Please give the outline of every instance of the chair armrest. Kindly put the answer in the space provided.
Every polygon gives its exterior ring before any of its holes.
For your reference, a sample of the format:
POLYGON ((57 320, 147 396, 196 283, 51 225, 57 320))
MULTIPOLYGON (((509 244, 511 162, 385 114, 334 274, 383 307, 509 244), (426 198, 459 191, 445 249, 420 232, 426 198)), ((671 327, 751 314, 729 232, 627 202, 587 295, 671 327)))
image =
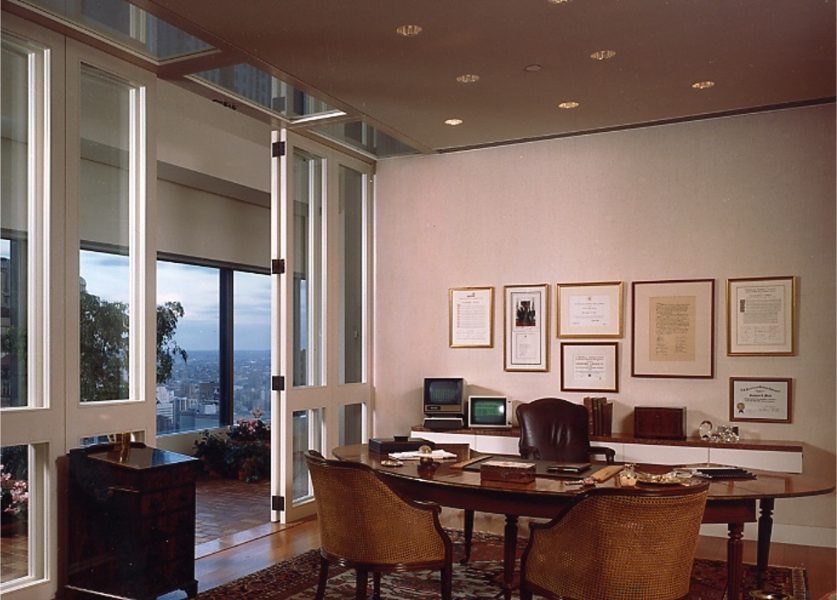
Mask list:
POLYGON ((520 456, 525 459, 534 460, 540 460, 540 453, 537 447, 531 446, 520 446, 519 448, 520 456))
POLYGON ((606 464, 613 464, 615 460, 615 450, 611 448, 606 447, 590 446, 590 455, 604 455, 606 460, 606 464))

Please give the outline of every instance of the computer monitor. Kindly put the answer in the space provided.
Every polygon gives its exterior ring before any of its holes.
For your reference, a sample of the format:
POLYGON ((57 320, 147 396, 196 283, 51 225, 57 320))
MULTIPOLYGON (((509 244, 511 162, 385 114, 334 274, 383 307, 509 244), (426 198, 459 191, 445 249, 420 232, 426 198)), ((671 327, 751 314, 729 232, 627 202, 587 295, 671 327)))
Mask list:
POLYGON ((510 428, 512 425, 511 402, 506 396, 483 396, 473 395, 469 397, 469 419, 468 426, 476 428, 510 428))
POLYGON ((424 378, 423 412, 429 416, 464 416, 464 390, 465 386, 463 378, 424 378))

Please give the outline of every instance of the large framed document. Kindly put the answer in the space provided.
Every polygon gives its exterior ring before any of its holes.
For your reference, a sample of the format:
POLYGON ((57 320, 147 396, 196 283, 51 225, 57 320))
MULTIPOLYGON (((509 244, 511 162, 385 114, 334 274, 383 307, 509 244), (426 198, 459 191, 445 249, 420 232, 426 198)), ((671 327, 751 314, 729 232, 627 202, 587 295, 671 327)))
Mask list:
POLYGON ((639 377, 709 378, 714 377, 714 279, 696 279, 690 280, 640 281, 632 283, 633 316, 632 325, 632 376, 639 377))
POLYGON ((781 276, 766 278, 748 278, 728 279, 726 288, 727 326, 727 354, 731 356, 751 356, 755 355, 788 356, 795 354, 795 333, 794 329, 796 309, 795 276, 781 276))
POLYGON ((504 367, 506 371, 548 371, 549 361, 549 329, 548 325, 549 313, 549 284, 537 285, 512 285, 504 287, 504 367))
POLYGON ((450 288, 449 293, 449 346, 453 348, 493 348, 494 287, 464 287, 462 288, 450 288))

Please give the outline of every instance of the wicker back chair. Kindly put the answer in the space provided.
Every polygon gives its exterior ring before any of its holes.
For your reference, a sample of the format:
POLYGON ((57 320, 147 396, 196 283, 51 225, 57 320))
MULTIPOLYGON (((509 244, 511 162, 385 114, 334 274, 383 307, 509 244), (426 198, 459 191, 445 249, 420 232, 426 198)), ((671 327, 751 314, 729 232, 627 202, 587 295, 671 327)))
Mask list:
POLYGON ((380 598, 380 577, 382 572, 393 572, 417 569, 439 569, 441 573, 441 593, 443 600, 451 600, 452 544, 439 522, 440 507, 434 503, 419 502, 403 497, 396 492, 376 473, 366 465, 325 459, 318 452, 310 450, 305 455, 314 490, 321 536, 321 566, 316 599, 321 600, 324 596, 330 563, 355 569, 357 573, 356 598, 365 600, 368 574, 373 572, 374 598, 380 598))
POLYGON ((575 600, 672 600, 688 596, 694 556, 708 489, 708 482, 694 487, 656 490, 596 489, 582 496, 566 508, 552 522, 532 525, 530 538, 521 563, 521 600, 531 600, 533 592, 548 598, 571 598, 575 600))

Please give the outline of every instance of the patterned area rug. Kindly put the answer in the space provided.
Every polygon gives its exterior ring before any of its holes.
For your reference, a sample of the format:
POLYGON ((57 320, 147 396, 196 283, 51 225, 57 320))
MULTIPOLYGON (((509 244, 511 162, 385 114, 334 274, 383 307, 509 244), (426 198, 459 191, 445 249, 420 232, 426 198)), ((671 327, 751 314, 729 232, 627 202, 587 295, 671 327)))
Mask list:
MULTIPOLYGON (((227 584, 200 594, 197 600, 308 600, 314 598, 319 567, 319 551, 312 550, 291 559, 227 584)), ((471 561, 465 566, 454 564, 453 595, 454 600, 480 600, 502 597, 500 585, 502 570, 502 540, 497 536, 476 533, 471 561)), ((382 579, 382 598, 386 600, 426 600, 439 598, 439 572, 417 571, 406 573, 384 575, 382 579)), ((805 569, 786 567, 769 567, 766 579, 759 587, 754 566, 745 564, 744 597, 749 597, 747 592, 758 589, 788 592, 796 600, 809 600, 805 569)), ((725 600, 726 562, 697 559, 693 571, 689 600, 725 600)), ((332 568, 326 591, 326 600, 350 600, 354 599, 355 579, 354 571, 332 568)), ((461 533, 451 532, 455 547, 454 557, 461 556, 461 533)), ((371 596, 372 584, 370 577, 368 590, 371 596)))

